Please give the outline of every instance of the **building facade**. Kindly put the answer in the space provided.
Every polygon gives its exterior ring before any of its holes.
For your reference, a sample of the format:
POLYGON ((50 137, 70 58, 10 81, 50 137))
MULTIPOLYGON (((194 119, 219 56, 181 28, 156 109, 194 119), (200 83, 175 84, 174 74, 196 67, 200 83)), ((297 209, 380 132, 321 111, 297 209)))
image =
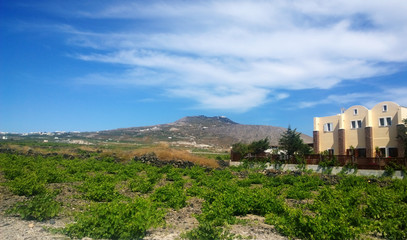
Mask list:
POLYGON ((380 102, 371 109, 359 105, 353 106, 335 116, 319 117, 314 117, 314 133, 313 131, 314 151, 317 153, 327 151, 331 154, 336 155, 350 155, 354 154, 361 157, 375 157, 379 155, 383 157, 404 157, 404 145, 398 138, 398 128, 402 127, 403 123, 403 119, 407 119, 407 108, 399 105, 393 102, 380 102))

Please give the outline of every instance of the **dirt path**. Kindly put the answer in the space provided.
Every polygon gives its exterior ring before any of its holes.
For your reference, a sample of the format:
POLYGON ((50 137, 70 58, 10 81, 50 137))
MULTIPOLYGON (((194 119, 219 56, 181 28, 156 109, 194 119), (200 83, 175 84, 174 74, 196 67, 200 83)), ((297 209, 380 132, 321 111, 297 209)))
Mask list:
POLYGON ((4 216, 2 213, 0 216, 0 239, 15 240, 37 240, 64 239, 70 239, 63 235, 49 233, 45 228, 56 227, 63 227, 64 223, 52 220, 46 222, 26 221, 20 219, 16 217, 12 217, 4 216))

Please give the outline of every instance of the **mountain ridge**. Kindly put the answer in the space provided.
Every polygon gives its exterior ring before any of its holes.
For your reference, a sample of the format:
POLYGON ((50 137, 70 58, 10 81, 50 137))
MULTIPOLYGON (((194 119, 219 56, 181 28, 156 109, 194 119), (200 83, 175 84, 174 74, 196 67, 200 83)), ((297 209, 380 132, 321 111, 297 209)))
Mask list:
MULTIPOLYGON (((270 142, 273 146, 277 146, 281 135, 287 130, 286 128, 266 125, 250 125, 240 124, 224 116, 219 116, 209 117, 202 115, 197 116, 187 116, 175 121, 171 123, 153 125, 151 126, 122 128, 102 131, 94 133, 89 133, 88 137, 99 139, 111 139, 125 141, 140 141, 153 142, 164 141, 176 144, 181 142, 186 143, 216 147, 229 147, 233 144, 239 142, 243 142, 247 143, 265 138, 269 138, 270 142)), ((301 133, 301 137, 305 143, 312 143, 312 137, 301 133)))

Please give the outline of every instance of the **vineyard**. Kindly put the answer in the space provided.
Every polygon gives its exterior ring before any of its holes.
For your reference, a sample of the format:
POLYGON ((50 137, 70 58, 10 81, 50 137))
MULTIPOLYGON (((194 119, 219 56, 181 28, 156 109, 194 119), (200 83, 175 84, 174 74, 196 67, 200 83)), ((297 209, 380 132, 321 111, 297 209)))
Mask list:
POLYGON ((181 239, 246 239, 250 237, 236 234, 229 230, 236 224, 244 225, 251 224, 243 216, 252 215, 262 217, 265 223, 273 226, 278 233, 292 238, 307 239, 407 239, 407 179, 402 180, 387 178, 367 178, 350 175, 330 176, 297 171, 293 172, 282 172, 262 169, 261 166, 248 166, 213 168, 196 165, 183 168, 168 164, 160 167, 134 160, 121 160, 114 156, 104 154, 100 151, 86 152, 86 157, 67 157, 62 154, 42 155, 30 155, 14 153, 0 153, 0 180, 3 191, 7 191, 20 200, 5 209, 1 214, 39 221, 44 221, 55 218, 65 218, 70 220, 66 227, 48 230, 62 233, 71 238, 118 239, 142 239, 150 228, 169 227, 164 219, 170 214, 184 209, 192 201, 197 202, 194 216, 197 220, 195 226, 179 235, 181 239))

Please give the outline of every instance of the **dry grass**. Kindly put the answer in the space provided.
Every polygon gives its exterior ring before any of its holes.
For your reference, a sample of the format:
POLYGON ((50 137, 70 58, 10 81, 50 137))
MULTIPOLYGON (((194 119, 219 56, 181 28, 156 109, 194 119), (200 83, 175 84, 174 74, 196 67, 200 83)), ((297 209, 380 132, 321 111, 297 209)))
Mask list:
POLYGON ((130 160, 134 158, 134 156, 140 156, 149 153, 154 152, 159 159, 163 161, 179 160, 188 161, 192 162, 198 165, 213 168, 218 168, 219 166, 216 160, 197 156, 192 154, 185 150, 180 150, 172 148, 166 143, 161 143, 156 145, 140 148, 132 150, 121 150, 117 149, 111 150, 103 150, 103 153, 100 155, 110 156, 114 154, 117 157, 125 161, 130 160))
POLYGON ((218 168, 219 166, 216 160, 197 156, 190 153, 184 150, 180 150, 168 147, 168 144, 159 144, 159 145, 151 147, 142 148, 132 151, 132 156, 140 156, 144 154, 154 152, 160 160, 167 161, 176 160, 180 160, 189 161, 194 163, 198 165, 213 168, 218 168))
MULTIPOLYGON (((160 160, 166 161, 177 160, 189 161, 194 163, 198 165, 213 168, 218 168, 219 166, 216 160, 198 156, 194 155, 189 152, 185 150, 181 150, 172 148, 166 143, 161 143, 156 145, 145 147, 140 148, 139 146, 132 149, 127 146, 123 149, 119 147, 112 149, 104 149, 100 156, 111 156, 113 155, 123 161, 129 161, 135 157, 133 156, 140 156, 144 154, 154 152, 160 160)), ((67 147, 55 148, 54 150, 50 150, 48 147, 36 146, 23 146, 16 144, 11 144, 6 147, 20 151, 18 152, 26 153, 31 150, 31 151, 42 154, 46 154, 52 152, 56 152, 60 154, 67 154, 75 156, 79 155, 78 154, 78 149, 85 151, 91 152, 95 152, 100 149, 96 145, 91 146, 87 145, 67 147)))

